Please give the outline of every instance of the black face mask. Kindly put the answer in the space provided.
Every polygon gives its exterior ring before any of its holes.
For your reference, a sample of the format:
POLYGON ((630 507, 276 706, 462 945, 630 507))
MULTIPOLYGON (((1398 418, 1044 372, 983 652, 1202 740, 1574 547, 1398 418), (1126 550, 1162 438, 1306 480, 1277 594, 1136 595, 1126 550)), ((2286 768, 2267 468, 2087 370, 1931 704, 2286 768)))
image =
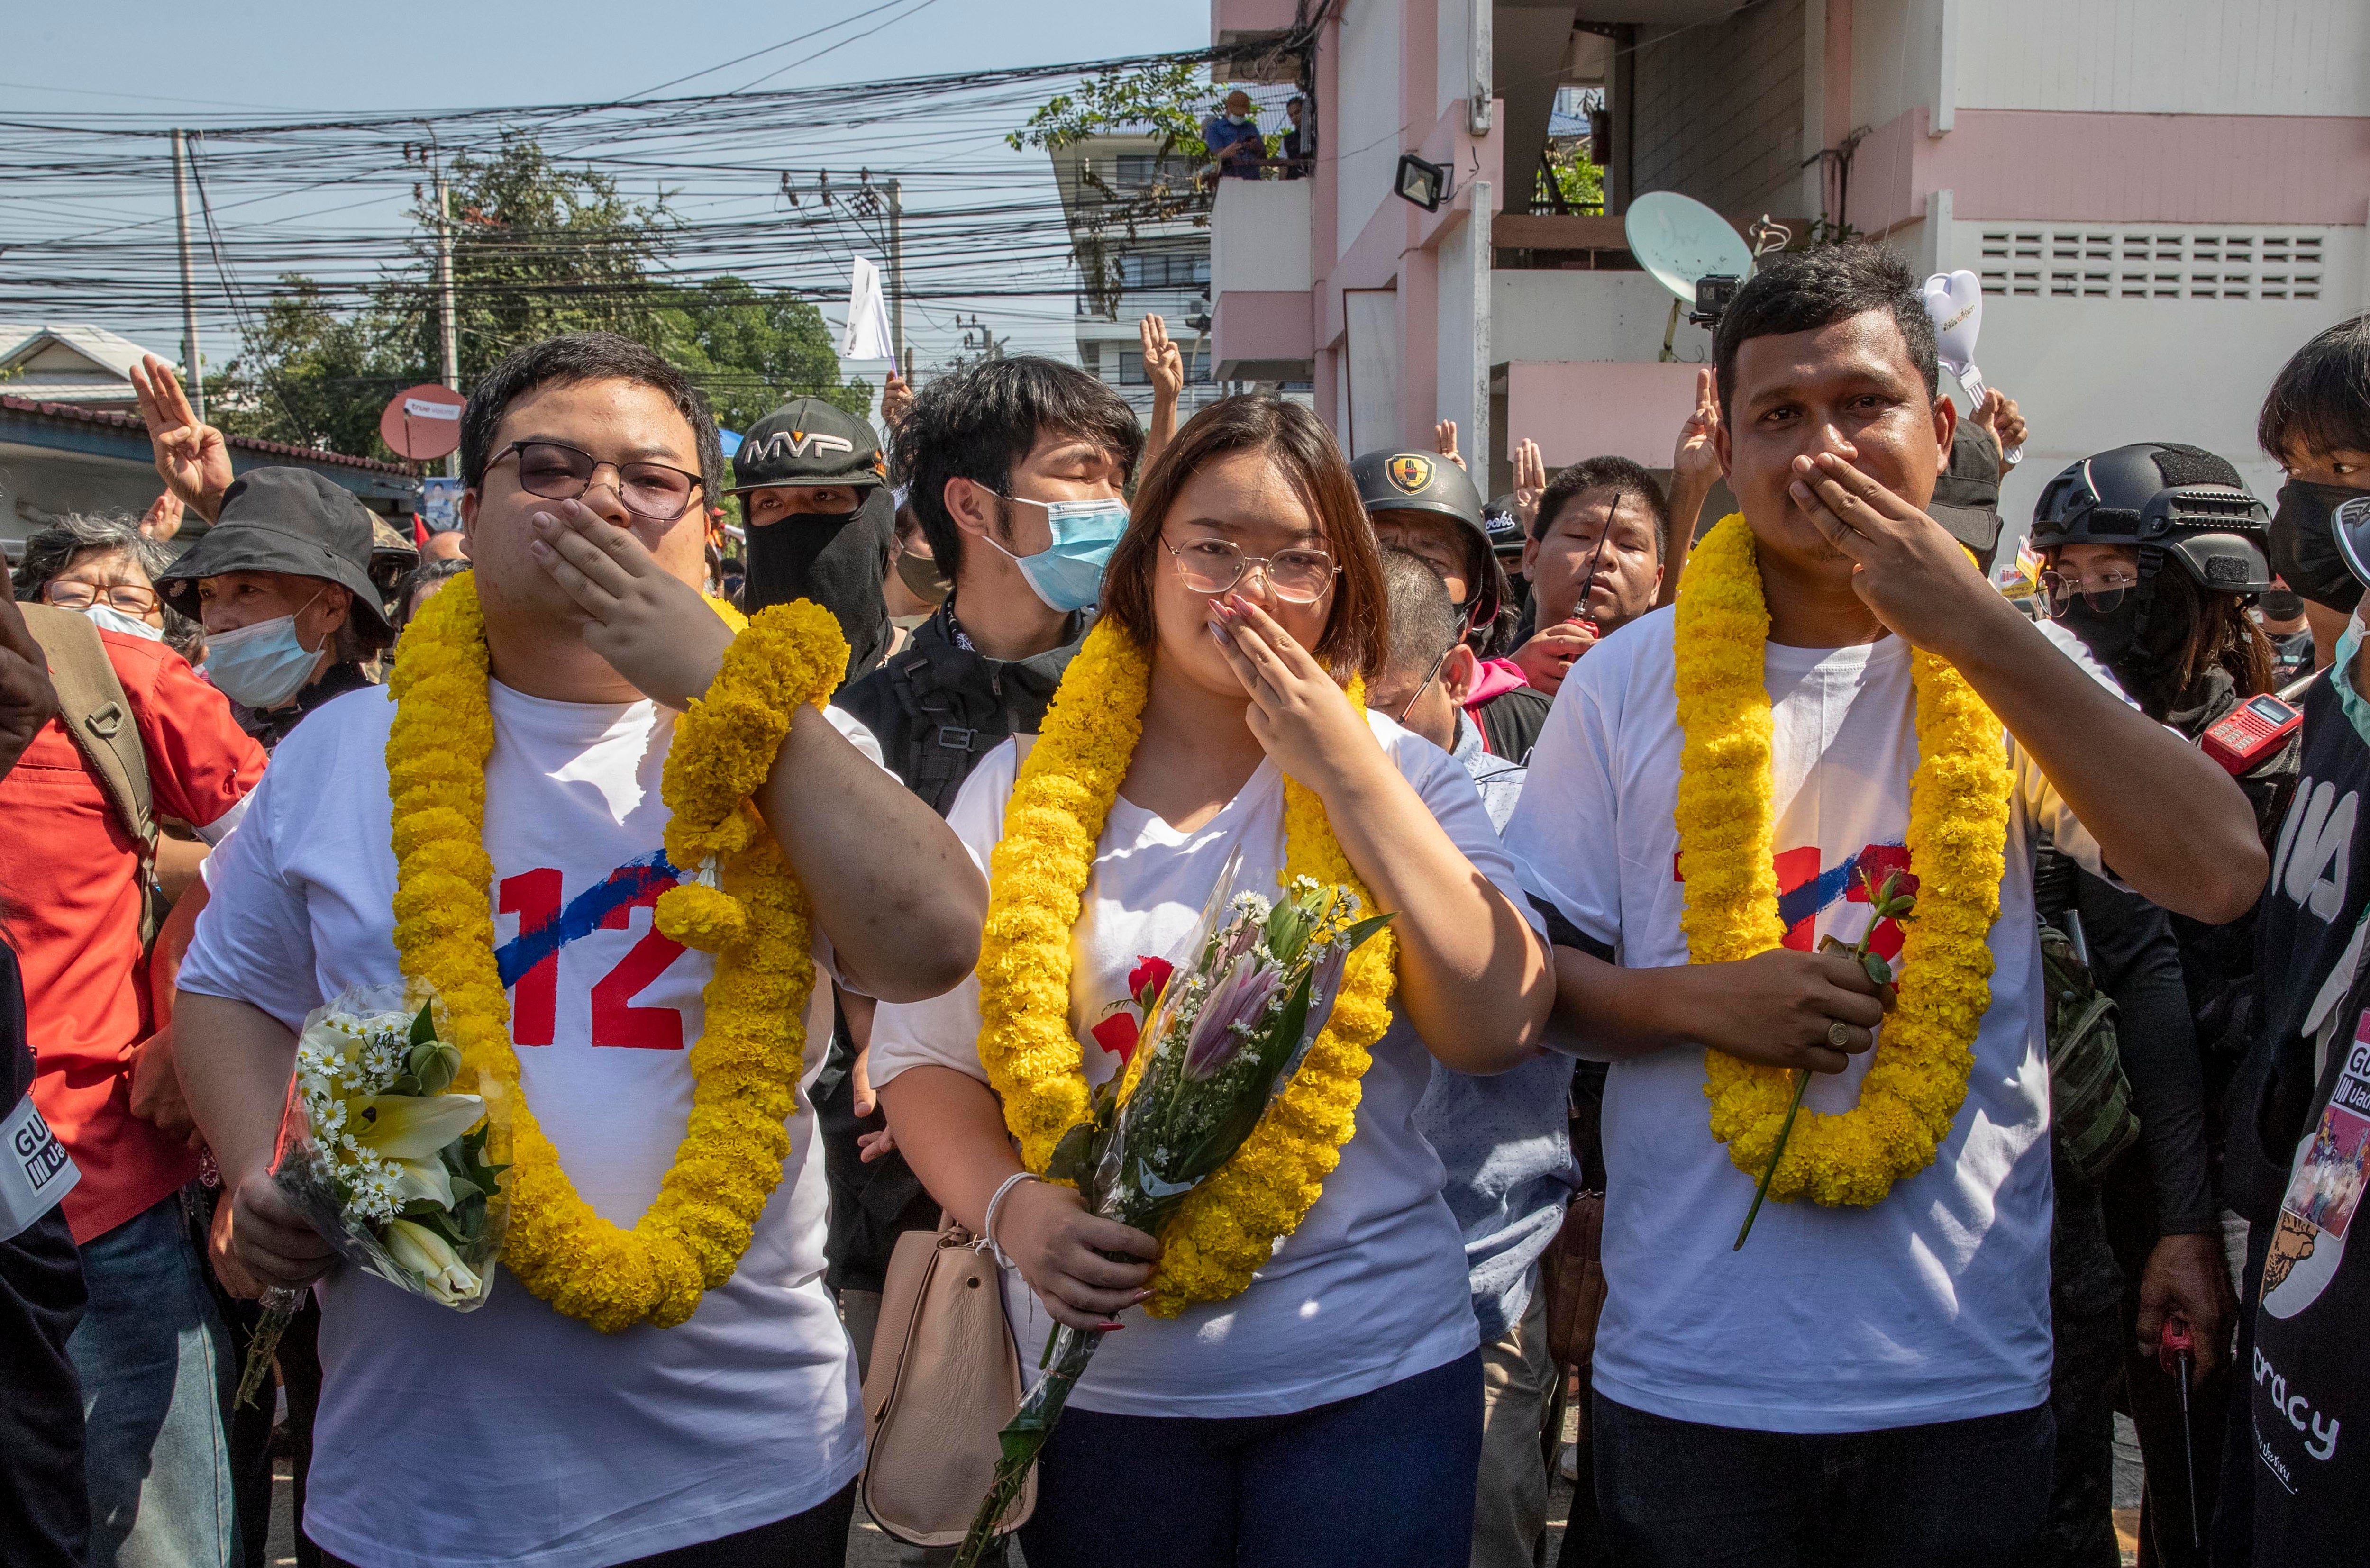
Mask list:
POLYGON ((2111 670, 2130 658, 2139 642, 2137 595, 2127 592, 2114 610, 2103 613, 2090 609, 2087 596, 2077 594, 2058 618, 2061 624, 2079 638, 2095 658, 2111 670))
POLYGON ((805 598, 833 612, 850 645, 850 679, 873 668, 887 644, 887 613, 881 592, 894 526, 894 507, 888 488, 874 486, 856 511, 839 514, 802 514, 747 529, 747 570, 742 604, 749 614, 771 605, 805 598))
POLYGON ((2259 606, 2265 619, 2277 622, 2290 621, 2304 615, 2305 601, 2301 595, 2291 590, 2275 589, 2261 593, 2259 598, 2259 606))
POLYGON ((2272 571, 2306 600, 2350 614, 2363 596, 2364 586, 2349 568, 2334 539, 2331 519, 2336 508, 2364 493, 2348 487, 2291 480, 2277 493, 2277 506, 2270 525, 2268 553, 2272 571))

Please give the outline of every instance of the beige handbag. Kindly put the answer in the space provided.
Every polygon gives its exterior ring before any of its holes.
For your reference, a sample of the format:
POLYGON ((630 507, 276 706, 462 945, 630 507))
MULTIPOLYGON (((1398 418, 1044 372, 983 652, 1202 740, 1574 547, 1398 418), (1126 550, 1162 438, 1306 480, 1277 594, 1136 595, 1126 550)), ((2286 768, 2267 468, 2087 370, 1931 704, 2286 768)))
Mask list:
MULTIPOLYGON (((1021 1367, 1004 1309, 997 1266, 974 1249, 972 1232, 944 1216, 940 1231, 900 1235, 885 1278, 881 1309, 863 1391, 869 1449, 861 1492, 868 1512, 883 1531, 901 1541, 927 1548, 960 1545, 988 1488, 1000 1453, 999 1432, 1017 1412, 1023 1394, 1021 1367)), ((1007 1534, 1029 1520, 1037 1500, 1034 1470, 1000 1525, 1007 1534)))

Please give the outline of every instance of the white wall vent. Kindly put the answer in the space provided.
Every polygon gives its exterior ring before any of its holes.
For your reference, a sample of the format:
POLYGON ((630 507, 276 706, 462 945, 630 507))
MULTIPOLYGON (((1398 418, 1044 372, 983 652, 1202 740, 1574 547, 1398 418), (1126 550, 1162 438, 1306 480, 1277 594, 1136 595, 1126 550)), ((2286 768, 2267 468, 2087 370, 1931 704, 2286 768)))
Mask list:
POLYGON ((2001 296, 2293 301, 2319 299, 2323 281, 2323 247, 2320 235, 2235 232, 2194 233, 2158 229, 1987 229, 1981 231, 1980 279, 1984 294, 2001 296))

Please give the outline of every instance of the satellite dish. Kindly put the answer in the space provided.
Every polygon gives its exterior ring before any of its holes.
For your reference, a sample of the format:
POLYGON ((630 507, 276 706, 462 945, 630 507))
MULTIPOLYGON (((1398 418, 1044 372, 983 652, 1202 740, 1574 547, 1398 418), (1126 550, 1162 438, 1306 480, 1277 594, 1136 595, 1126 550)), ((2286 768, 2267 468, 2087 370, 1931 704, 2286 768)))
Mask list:
POLYGON ((1692 306, 1697 300, 1697 280, 1708 276, 1728 276, 1742 281, 1754 274, 1754 256, 1742 237, 1724 217, 1703 202, 1674 192, 1649 192, 1632 200, 1623 220, 1628 246, 1642 266, 1678 299, 1692 306))
POLYGON ((383 441, 400 456, 418 462, 443 458, 459 448, 461 438, 461 418, 466 402, 460 394, 439 383, 423 383, 397 394, 384 409, 379 427, 383 441))

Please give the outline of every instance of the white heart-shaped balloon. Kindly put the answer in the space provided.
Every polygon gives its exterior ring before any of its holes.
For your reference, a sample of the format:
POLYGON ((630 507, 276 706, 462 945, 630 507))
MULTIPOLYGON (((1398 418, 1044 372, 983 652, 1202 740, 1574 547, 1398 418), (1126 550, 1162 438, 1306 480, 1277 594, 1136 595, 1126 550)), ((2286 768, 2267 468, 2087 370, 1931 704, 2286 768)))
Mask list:
POLYGON ((1980 280, 1973 270, 1962 269, 1927 278, 1923 288, 1924 303, 1936 331, 1938 358, 1956 374, 1973 362, 1981 323, 1983 304, 1980 280))

